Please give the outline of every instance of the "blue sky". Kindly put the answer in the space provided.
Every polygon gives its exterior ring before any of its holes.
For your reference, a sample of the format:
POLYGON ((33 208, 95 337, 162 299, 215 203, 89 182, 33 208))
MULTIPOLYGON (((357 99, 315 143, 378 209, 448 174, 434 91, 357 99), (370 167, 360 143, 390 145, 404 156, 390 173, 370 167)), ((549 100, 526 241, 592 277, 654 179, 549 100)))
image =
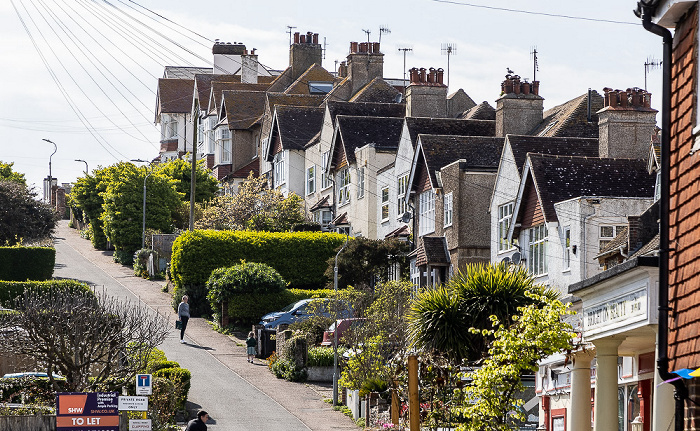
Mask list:
MULTIPOLYGON (((248 48, 257 48, 260 62, 274 69, 284 69, 288 64, 288 25, 303 33, 314 31, 328 42, 324 67, 334 71, 335 61, 346 58, 350 41, 367 41, 367 29, 373 42, 378 39, 380 26, 392 31, 381 35, 386 77, 402 78, 403 57, 397 48, 410 46, 413 50, 406 58, 406 67, 447 67, 447 56, 441 54, 441 44, 450 42, 457 50, 450 58, 450 92, 462 87, 477 103, 484 101, 495 104, 507 66, 523 77, 532 79, 531 47, 538 48, 540 92, 548 109, 584 93, 588 89, 644 87, 644 60, 661 58, 661 39, 645 31, 633 13, 635 1, 590 0, 585 2, 539 0, 520 2, 500 0, 440 1, 430 0, 329 2, 312 0, 247 2, 216 0, 187 1, 177 0, 112 0, 110 5, 82 0, 14 0, 0 4, 0 51, 2 58, 0 96, 4 102, 0 110, 0 160, 15 163, 15 170, 20 171, 40 190, 42 178, 48 175, 48 161, 54 147, 41 139, 54 140, 59 149, 52 159, 52 174, 61 182, 71 182, 82 175, 85 165, 74 159, 86 159, 91 170, 99 165, 106 166, 124 159, 150 159, 158 155, 159 130, 153 125, 156 83, 166 65, 208 65, 213 40, 245 43, 248 48), (123 10, 159 31, 148 42, 134 37, 139 32, 123 14, 123 10), (169 19, 172 23, 162 26, 139 4, 169 19), (52 72, 72 101, 71 106, 52 77, 52 72), (48 67, 37 52, 31 38, 40 48, 48 67), (159 55, 142 51, 149 44, 159 55), (15 6, 32 36, 26 33, 15 6), (71 45, 70 40, 81 40, 81 45, 71 45), (552 15, 588 18, 584 20, 552 15)), ((658 109, 661 99, 661 71, 656 69, 648 74, 648 89, 653 93, 652 104, 658 109)))

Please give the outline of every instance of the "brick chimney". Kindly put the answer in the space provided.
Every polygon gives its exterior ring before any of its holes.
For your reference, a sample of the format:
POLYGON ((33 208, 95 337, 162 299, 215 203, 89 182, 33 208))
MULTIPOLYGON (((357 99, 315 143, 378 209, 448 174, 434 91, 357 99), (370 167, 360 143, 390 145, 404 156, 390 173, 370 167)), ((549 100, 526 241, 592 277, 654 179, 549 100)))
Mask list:
POLYGON ((258 69, 259 67, 258 56, 255 52, 255 48, 248 54, 247 49, 241 57, 241 82, 246 83, 257 84, 258 80, 258 69))
POLYGON ((437 69, 431 68, 427 70, 424 67, 419 69, 415 67, 409 70, 410 82, 406 90, 406 115, 414 117, 422 117, 445 118, 447 113, 447 87, 443 82, 443 69, 437 69))
POLYGON ((294 81, 300 77, 308 68, 314 64, 322 65, 322 48, 318 41, 318 33, 308 32, 302 35, 298 31, 294 35, 294 43, 290 46, 289 63, 294 81))
POLYGON ((649 148, 656 124, 656 115, 658 111, 650 107, 651 99, 651 93, 639 88, 629 88, 625 91, 608 88, 604 88, 604 108, 598 111, 599 139, 599 156, 606 158, 627 158, 644 159, 648 156, 649 148))
POLYGON ((351 94, 353 95, 373 79, 379 77, 383 77, 383 59, 384 55, 380 51, 380 44, 376 42, 350 42, 350 51, 347 57, 347 73, 351 83, 351 94))
POLYGON ((539 94, 539 81, 527 82, 527 80, 521 82, 520 77, 509 71, 501 86, 501 96, 496 101, 496 137, 503 137, 509 134, 525 135, 532 131, 543 119, 543 99, 539 94))
POLYGON ((235 74, 241 67, 241 56, 246 53, 246 45, 235 42, 233 44, 229 42, 227 43, 217 41, 213 46, 212 51, 214 62, 213 74, 217 75, 222 74, 235 74))

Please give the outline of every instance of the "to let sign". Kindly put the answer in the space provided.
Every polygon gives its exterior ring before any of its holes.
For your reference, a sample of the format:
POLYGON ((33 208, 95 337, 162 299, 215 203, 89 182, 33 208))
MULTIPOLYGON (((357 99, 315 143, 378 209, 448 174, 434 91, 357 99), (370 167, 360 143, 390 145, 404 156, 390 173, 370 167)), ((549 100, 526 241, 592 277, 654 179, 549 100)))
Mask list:
POLYGON ((148 398, 144 396, 118 396, 118 410, 123 411, 148 411, 148 398))
POLYGON ((119 431, 118 392, 109 392, 107 393, 58 393, 56 399, 56 431, 119 431))
POLYGON ((151 374, 136 374, 136 395, 152 395, 152 378, 151 374))

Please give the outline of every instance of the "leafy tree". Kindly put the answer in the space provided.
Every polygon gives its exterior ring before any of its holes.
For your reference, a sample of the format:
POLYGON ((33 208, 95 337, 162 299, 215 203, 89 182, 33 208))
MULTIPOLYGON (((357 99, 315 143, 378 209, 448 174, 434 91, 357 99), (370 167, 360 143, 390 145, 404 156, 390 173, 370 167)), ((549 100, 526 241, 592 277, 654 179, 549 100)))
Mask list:
POLYGON ((7 180, 15 182, 25 186, 27 186, 25 176, 23 173, 14 172, 12 169, 14 163, 6 163, 0 160, 0 180, 7 180))
POLYGON ((299 196, 292 194, 285 198, 279 190, 269 189, 265 177, 254 177, 252 172, 247 179, 239 186, 238 193, 232 196, 224 196, 216 198, 205 208, 202 219, 197 221, 195 225, 198 229, 233 230, 260 230, 278 232, 288 231, 295 225, 304 221, 303 201, 299 196))
POLYGON ((44 238, 52 233, 56 225, 58 216, 51 206, 35 199, 36 194, 28 189, 23 183, 13 180, 0 180, 0 245, 13 245, 25 241, 44 238))
POLYGON ((467 421, 457 429, 465 431, 508 431, 514 429, 517 423, 526 419, 522 409, 523 401, 519 395, 525 390, 520 376, 537 372, 538 362, 555 353, 570 349, 574 333, 570 325, 561 321, 564 316, 571 313, 564 304, 550 296, 527 293, 533 300, 531 304, 521 307, 518 314, 512 319, 513 323, 492 318, 495 330, 482 330, 482 335, 493 339, 489 351, 489 355, 478 369, 464 375, 472 383, 462 389, 462 405, 457 410, 467 421))
MULTIPOLYGON (((185 160, 181 159, 174 159, 156 166, 156 172, 174 180, 176 189, 183 197, 184 201, 189 202, 191 189, 191 164, 185 160)), ((195 199, 196 202, 203 202, 211 200, 216 194, 219 188, 218 182, 210 173, 211 171, 205 168, 204 159, 197 160, 196 170, 195 199)))
POLYGON ((33 359, 46 371, 56 390, 60 388, 53 378, 53 372, 66 377, 66 387, 61 389, 70 392, 92 391, 105 384, 125 385, 133 381, 135 374, 146 368, 149 356, 155 347, 163 342, 170 328, 163 317, 143 307, 105 296, 97 297, 91 292, 77 291, 39 291, 27 290, 14 304, 15 313, 0 313, 0 328, 20 328, 20 330, 7 330, 3 332, 3 351, 12 354, 23 355, 33 359))
POLYGON ((112 176, 112 171, 119 169, 119 165, 114 165, 106 168, 99 167, 93 170, 91 174, 78 178, 74 184, 70 194, 69 205, 74 208, 82 212, 84 222, 89 223, 90 236, 93 247, 101 250, 107 248, 107 238, 104 232, 103 222, 101 218, 104 211, 104 200, 103 195, 112 176))

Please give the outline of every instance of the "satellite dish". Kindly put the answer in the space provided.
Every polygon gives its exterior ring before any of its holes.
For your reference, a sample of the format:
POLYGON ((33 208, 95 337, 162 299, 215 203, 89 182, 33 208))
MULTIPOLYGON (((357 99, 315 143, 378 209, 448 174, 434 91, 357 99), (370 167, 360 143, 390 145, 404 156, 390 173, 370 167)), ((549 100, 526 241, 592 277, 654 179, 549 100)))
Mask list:
POLYGON ((408 211, 406 211, 401 217, 401 221, 404 223, 408 223, 412 218, 412 214, 408 211))
POLYGON ((504 257, 501 262, 507 265, 511 263, 511 258, 509 257, 504 257))
POLYGON ((521 262, 522 258, 522 256, 520 252, 515 252, 511 257, 512 263, 516 265, 517 265, 521 262))

